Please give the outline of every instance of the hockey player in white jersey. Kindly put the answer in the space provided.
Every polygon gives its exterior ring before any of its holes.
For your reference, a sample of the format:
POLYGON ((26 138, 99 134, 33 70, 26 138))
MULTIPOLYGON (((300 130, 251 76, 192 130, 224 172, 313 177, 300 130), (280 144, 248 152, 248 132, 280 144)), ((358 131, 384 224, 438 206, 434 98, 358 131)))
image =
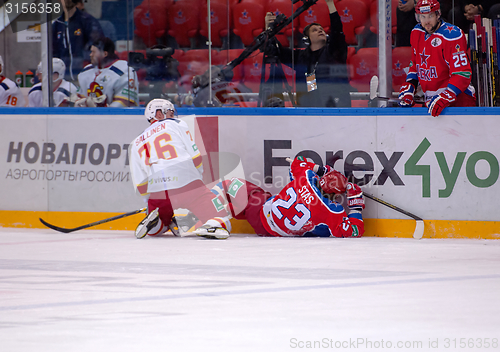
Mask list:
POLYGON ((222 200, 211 192, 202 181, 203 168, 201 155, 185 122, 174 117, 175 109, 172 103, 163 99, 154 99, 148 103, 144 114, 151 125, 130 143, 129 152, 130 171, 134 186, 141 195, 147 197, 148 209, 148 215, 138 226, 135 232, 136 238, 144 238, 146 234, 155 235, 165 232, 171 223, 174 213, 174 209, 183 208, 190 210, 200 221, 199 225, 204 224, 195 231, 197 235, 208 238, 223 239, 229 237, 231 227, 227 212, 222 205, 222 200))
MULTIPOLYGON (((65 63, 60 58, 53 58, 52 66, 53 74, 52 78, 54 107, 60 106, 63 101, 68 99, 77 92, 77 88, 74 84, 67 81, 64 78, 66 67, 65 63)), ((30 91, 28 97, 29 103, 29 107, 43 107, 43 102, 42 81, 41 77, 42 71, 42 62, 40 62, 37 68, 37 72, 36 73, 39 78, 40 82, 34 85, 30 91)))
POLYGON ((115 46, 112 40, 108 38, 104 38, 97 41, 92 45, 90 54, 91 64, 87 65, 78 76, 78 79, 80 87, 78 93, 82 98, 75 103, 75 107, 91 107, 98 106, 123 107, 138 106, 138 80, 136 71, 124 60, 119 60, 115 52, 115 46))
POLYGON ((15 82, 7 78, 3 75, 4 65, 2 57, 0 55, 0 107, 25 107, 25 100, 22 92, 15 82))

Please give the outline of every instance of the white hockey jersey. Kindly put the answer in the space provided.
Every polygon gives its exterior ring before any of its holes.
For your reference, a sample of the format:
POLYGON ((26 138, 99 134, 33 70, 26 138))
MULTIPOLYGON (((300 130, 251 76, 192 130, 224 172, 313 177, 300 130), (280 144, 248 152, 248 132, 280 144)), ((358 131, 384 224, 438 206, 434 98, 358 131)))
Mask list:
POLYGON ((141 195, 182 187, 196 180, 201 180, 203 171, 202 157, 185 122, 178 119, 167 119, 162 121, 156 121, 132 142, 129 147, 129 162, 131 175, 134 186, 141 195))
POLYGON ((121 107, 138 106, 139 99, 138 82, 137 74, 135 70, 129 66, 125 60, 116 60, 106 67, 101 69, 90 64, 85 67, 82 72, 78 75, 78 79, 80 87, 78 93, 83 96, 99 97, 104 93, 107 97, 107 106, 116 107, 121 107))
MULTIPOLYGON (((72 94, 76 94, 77 88, 74 84, 67 81, 63 79, 61 83, 57 89, 53 93, 54 106, 59 106, 64 99, 69 98, 72 94)), ((42 83, 40 82, 33 86, 28 95, 29 107, 43 107, 43 100, 42 83)))
POLYGON ((10 79, 0 75, 0 107, 25 107, 25 99, 23 94, 21 90, 14 81, 10 80, 10 79))

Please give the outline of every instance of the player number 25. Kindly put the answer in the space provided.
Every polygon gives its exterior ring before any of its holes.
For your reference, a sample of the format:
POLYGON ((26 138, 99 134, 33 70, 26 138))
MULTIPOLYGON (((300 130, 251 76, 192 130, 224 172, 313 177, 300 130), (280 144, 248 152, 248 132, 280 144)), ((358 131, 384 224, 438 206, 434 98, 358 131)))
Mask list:
POLYGON ((279 219, 283 219, 283 215, 279 208, 279 207, 289 210, 293 205, 296 212, 303 215, 299 217, 297 213, 291 218, 295 224, 292 224, 292 221, 286 217, 283 221, 286 227, 291 230, 294 231, 300 230, 310 218, 311 214, 309 210, 305 205, 300 203, 296 204, 297 196, 296 191, 292 188, 288 188, 286 192, 290 198, 286 201, 280 199, 273 202, 272 207, 273 214, 279 219))
POLYGON ((454 67, 465 66, 466 66, 468 62, 466 53, 459 53, 461 54, 456 53, 458 54, 453 54, 454 63, 454 67))

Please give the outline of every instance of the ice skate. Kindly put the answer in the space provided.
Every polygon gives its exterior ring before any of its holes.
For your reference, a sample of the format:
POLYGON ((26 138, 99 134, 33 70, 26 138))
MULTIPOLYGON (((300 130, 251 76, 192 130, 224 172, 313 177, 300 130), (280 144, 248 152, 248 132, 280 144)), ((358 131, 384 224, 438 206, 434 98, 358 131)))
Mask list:
POLYGON ((210 239, 227 239, 230 235, 228 231, 225 228, 221 227, 215 227, 208 224, 205 224, 194 231, 194 233, 198 236, 210 239))
POLYGON ((168 227, 174 236, 178 237, 182 237, 181 230, 178 224, 175 216, 173 217, 172 218, 170 224, 169 223, 168 227))
POLYGON ((148 232, 158 224, 159 218, 159 212, 158 208, 153 211, 144 219, 140 222, 135 231, 135 234, 136 238, 141 239, 145 237, 148 232))

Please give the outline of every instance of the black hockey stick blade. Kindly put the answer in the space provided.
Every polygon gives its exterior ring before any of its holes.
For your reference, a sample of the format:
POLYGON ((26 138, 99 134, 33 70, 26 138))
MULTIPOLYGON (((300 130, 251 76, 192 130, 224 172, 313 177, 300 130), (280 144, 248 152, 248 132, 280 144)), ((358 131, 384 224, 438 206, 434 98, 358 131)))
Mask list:
POLYGON ((363 191, 363 193, 366 197, 371 199, 392 209, 408 216, 416 220, 416 225, 415 230, 413 236, 413 238, 417 239, 421 239, 423 237, 424 231, 424 223, 423 219, 407 211, 400 208, 381 199, 374 196, 363 191))
POLYGON ((69 233, 83 229, 89 228, 95 226, 112 221, 116 220, 133 215, 146 211, 147 208, 143 208, 130 212, 122 214, 95 222, 84 225, 74 228, 65 228, 56 226, 51 224, 40 218, 39 219, 42 224, 49 228, 59 232, 65 233, 69 233))

